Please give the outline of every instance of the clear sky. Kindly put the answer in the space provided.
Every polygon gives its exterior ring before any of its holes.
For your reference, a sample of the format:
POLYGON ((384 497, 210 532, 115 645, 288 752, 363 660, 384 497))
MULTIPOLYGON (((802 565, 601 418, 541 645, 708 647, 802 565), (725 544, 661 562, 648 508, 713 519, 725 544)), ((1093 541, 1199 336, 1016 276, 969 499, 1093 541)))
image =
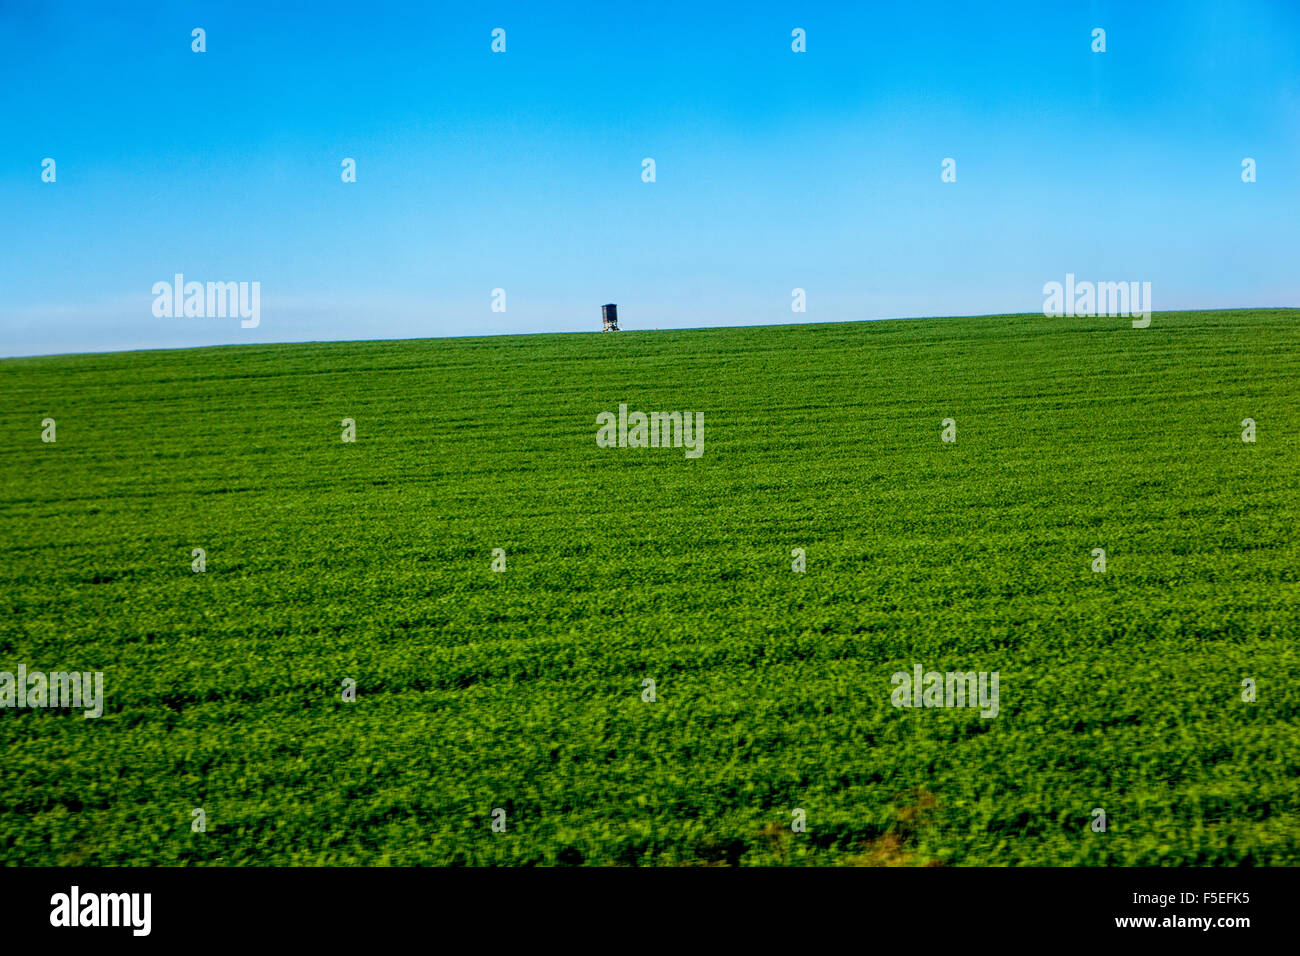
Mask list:
POLYGON ((617 301, 624 329, 1042 311, 1043 284, 1073 272, 1083 281, 1151 281, 1154 309, 1300 305, 1300 4, 1292 0, 817 3, 418 3, 407 8, 380 2, 107 4, 0 1, 0 355, 252 342, 411 337, 599 329, 601 303, 617 301), (260 326, 244 330, 237 319, 154 317, 152 286, 180 272, 190 281, 260 281, 260 326), (1242 158, 1257 161, 1257 183, 1241 182, 1242 158), (941 161, 955 158, 957 182, 941 183, 941 161), (506 53, 491 52, 492 29, 506 29, 506 53), (343 158, 356 159, 357 182, 341 182, 343 158), (806 289, 807 312, 791 312, 793 288, 806 289), (1106 29, 1106 53, 1091 52, 1093 28, 1106 29), (191 52, 194 27, 206 29, 206 53, 191 52), (805 29, 807 53, 792 52, 792 29, 805 29), (492 289, 506 289, 506 312, 492 312, 492 289), (41 182, 44 158, 56 160, 56 182, 41 182), (645 157, 656 160, 656 182, 641 181, 645 157))

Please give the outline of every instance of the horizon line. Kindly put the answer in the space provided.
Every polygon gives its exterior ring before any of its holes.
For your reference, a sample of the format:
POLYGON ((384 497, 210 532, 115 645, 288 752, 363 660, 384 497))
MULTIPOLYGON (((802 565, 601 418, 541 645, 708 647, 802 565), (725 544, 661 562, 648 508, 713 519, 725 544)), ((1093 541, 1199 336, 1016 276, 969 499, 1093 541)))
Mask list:
MULTIPOLYGON (((143 352, 179 352, 212 349, 307 345, 406 342, 516 338, 547 335, 564 336, 571 335, 604 334, 606 329, 576 330, 491 332, 472 335, 436 335, 401 338, 307 339, 272 342, 235 342, 182 346, 146 346, 134 348, 5 355, 0 355, 0 361, 104 355, 131 354, 143 352)), ((617 334, 643 332, 698 332, 722 329, 760 329, 826 325, 841 325, 904 321, 926 321, 944 319, 957 319, 1033 317, 1051 319, 1099 317, 1086 315, 1062 315, 1046 316, 1041 312, 990 313, 879 317, 872 319, 848 319, 773 323, 620 329, 617 334)), ((1246 306, 1242 307, 1158 310, 1151 312, 1151 316, 1188 313, 1258 311, 1300 311, 1300 306, 1246 306)))

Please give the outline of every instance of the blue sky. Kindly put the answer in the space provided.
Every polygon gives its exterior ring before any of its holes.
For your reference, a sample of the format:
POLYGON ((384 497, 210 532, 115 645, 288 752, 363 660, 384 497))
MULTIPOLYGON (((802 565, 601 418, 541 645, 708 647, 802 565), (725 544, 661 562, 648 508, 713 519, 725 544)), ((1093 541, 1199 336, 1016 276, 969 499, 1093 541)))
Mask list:
POLYGON ((598 330, 601 303, 617 301, 625 329, 1041 311, 1043 284, 1073 272, 1082 280, 1151 282, 1155 309, 1300 305, 1300 4, 1284 0, 1206 2, 591 4, 190 3, 106 5, 0 1, 0 355, 256 342, 598 330), (180 271, 188 280, 261 282, 261 324, 254 330, 224 318, 155 318, 151 287, 180 271), (356 158, 357 183, 340 181, 342 158, 356 158), (1258 182, 1241 182, 1242 158, 1256 159, 1258 182), (191 52, 192 28, 206 29, 207 53, 191 52), (807 312, 791 313, 792 288, 806 289, 807 312), (957 182, 940 182, 943 158, 957 160, 957 182), (793 28, 807 30, 807 53, 791 52, 793 28), (1105 54, 1091 52, 1093 27, 1107 30, 1105 54), (56 159, 57 182, 41 182, 43 158, 56 159), (495 27, 507 30, 504 55, 489 49, 495 27), (655 158, 657 181, 642 182, 642 158, 655 158), (492 312, 492 289, 506 289, 506 312, 492 312))

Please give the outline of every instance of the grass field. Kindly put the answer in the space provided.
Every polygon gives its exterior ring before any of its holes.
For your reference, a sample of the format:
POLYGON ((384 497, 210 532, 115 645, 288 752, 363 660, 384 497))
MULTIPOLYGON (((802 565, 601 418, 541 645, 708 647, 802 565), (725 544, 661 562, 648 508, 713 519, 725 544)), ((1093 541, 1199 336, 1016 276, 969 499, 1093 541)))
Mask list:
POLYGON ((0 862, 8 864, 1300 864, 1300 544, 1300 311, 1157 313, 1144 331, 1122 318, 989 317, 760 328, 238 347, 0 361, 0 669, 104 671, 103 717, 50 709, 0 709, 0 862), (623 403, 643 411, 703 411, 706 451, 596 447, 596 416, 623 403), (892 706, 892 673, 925 670, 1000 672, 1000 712, 892 706), (341 418, 356 420, 356 443, 341 441, 341 418), (956 420, 957 442, 940 441, 942 419, 956 420), (807 832, 791 832, 793 808, 806 810, 807 832), (57 442, 40 440, 45 417, 57 420, 57 442), (206 572, 191 570, 192 548, 206 549, 206 572), (192 809, 205 809, 207 832, 191 831, 192 809), (1257 422, 1257 442, 1242 442, 1243 418, 1257 422), (791 571, 794 548, 806 549, 806 573, 791 571), (506 810, 506 832, 492 832, 492 809, 506 810), (1092 831, 1093 808, 1106 810, 1107 832, 1092 831), (1106 573, 1092 571, 1094 547, 1106 549, 1106 573), (1257 701, 1243 702, 1243 678, 1257 681, 1257 701), (493 548, 505 549, 506 571, 492 571, 493 548), (341 700, 344 679, 356 680, 356 702, 341 700), (656 681, 656 702, 642 701, 644 678, 656 681))

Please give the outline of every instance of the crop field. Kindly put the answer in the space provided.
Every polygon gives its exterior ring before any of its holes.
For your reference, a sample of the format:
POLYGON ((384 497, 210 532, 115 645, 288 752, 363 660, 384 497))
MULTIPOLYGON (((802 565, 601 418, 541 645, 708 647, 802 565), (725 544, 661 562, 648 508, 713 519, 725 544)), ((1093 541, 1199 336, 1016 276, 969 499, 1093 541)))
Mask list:
POLYGON ((103 672, 103 716, 33 705, 0 707, 0 862, 10 865, 1300 865, 1300 310, 1156 313, 1145 330, 1123 318, 1007 316, 752 328, 235 347, 0 360, 0 670, 103 672), (703 452, 598 445, 597 417, 620 408, 704 415, 703 452), (893 674, 923 671, 998 673, 996 716, 971 707, 895 707, 893 674))

